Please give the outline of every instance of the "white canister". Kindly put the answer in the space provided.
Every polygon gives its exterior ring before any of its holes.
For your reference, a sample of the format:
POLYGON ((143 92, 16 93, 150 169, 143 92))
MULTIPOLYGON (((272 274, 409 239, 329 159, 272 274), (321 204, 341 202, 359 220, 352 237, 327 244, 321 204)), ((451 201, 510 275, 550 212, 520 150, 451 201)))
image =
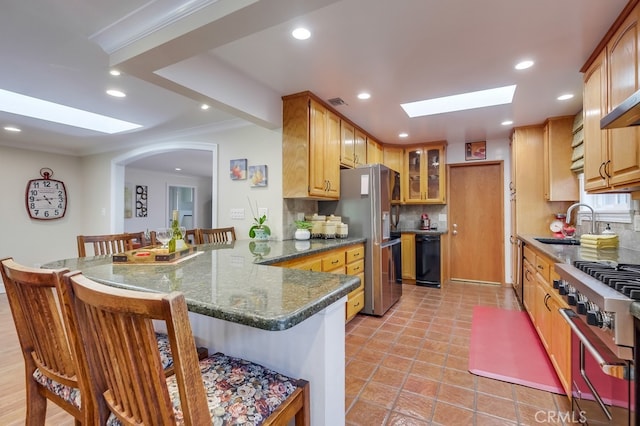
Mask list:
POLYGON ((348 236, 348 225, 343 223, 339 223, 336 227, 336 237, 339 238, 347 238, 348 236))

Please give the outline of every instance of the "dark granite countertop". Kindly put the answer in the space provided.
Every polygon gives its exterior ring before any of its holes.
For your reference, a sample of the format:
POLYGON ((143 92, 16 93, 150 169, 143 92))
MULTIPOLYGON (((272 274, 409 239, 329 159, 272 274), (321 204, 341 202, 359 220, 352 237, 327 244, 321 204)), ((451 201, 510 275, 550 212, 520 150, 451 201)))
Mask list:
MULTIPOLYGON (((556 261, 558 263, 571 263, 575 260, 607 260, 619 263, 623 263, 640 264, 640 251, 622 248, 597 250, 576 245, 544 244, 534 239, 534 236, 524 236, 518 235, 518 238, 535 248, 556 261)), ((640 319, 640 302, 632 302, 630 311, 634 317, 640 319)))
POLYGON ((180 291, 184 293, 190 311, 204 315, 267 330, 284 330, 292 327, 337 301, 359 286, 361 280, 355 276, 304 271, 267 265, 350 245, 365 242, 365 238, 314 240, 303 241, 237 241, 231 244, 198 246, 198 254, 179 263, 170 265, 154 264, 113 264, 110 256, 66 259, 49 263, 42 267, 77 269, 96 281, 117 287, 158 292, 180 291))

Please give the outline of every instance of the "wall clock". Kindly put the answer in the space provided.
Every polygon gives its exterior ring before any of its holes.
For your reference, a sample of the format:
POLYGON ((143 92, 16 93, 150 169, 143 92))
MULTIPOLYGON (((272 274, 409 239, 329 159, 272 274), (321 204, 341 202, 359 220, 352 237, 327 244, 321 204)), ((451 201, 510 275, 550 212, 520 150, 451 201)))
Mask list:
POLYGON ((53 172, 50 168, 42 168, 40 171, 41 178, 30 180, 27 185, 25 196, 26 207, 29 215, 32 219, 43 220, 52 220, 64 217, 67 205, 67 194, 65 185, 62 181, 51 179, 53 172))

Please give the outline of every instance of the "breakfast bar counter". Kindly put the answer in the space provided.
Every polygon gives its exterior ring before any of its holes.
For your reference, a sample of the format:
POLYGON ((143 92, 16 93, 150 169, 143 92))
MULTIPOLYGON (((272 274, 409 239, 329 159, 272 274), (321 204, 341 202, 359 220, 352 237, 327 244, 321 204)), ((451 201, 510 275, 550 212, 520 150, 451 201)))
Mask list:
POLYGON ((271 264, 348 245, 363 243, 363 239, 349 239, 296 241, 236 241, 230 244, 198 245, 196 253, 175 264, 114 263, 110 256, 101 256, 60 260, 46 264, 44 268, 65 268, 82 271, 87 277, 104 284, 118 287, 158 292, 180 291, 184 293, 189 309, 192 328, 198 345, 207 347, 211 353, 218 351, 250 360, 294 377, 304 378, 310 382, 311 396, 311 417, 313 425, 344 425, 345 375, 345 306, 347 294, 359 286, 361 280, 354 276, 305 271, 269 266, 271 264))

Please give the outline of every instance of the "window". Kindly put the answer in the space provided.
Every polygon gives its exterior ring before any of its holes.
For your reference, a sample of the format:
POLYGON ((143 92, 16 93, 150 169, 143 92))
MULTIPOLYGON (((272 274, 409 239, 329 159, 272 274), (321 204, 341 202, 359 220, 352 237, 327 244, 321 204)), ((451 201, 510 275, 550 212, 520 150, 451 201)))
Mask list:
MULTIPOLYGON (((580 202, 589 205, 595 210, 597 222, 632 223, 634 208, 634 203, 632 202, 630 194, 626 193, 604 194, 589 194, 584 191, 584 174, 578 175, 580 190, 580 202)), ((586 217, 590 219, 590 211, 582 206, 580 212, 581 217, 586 217)))

